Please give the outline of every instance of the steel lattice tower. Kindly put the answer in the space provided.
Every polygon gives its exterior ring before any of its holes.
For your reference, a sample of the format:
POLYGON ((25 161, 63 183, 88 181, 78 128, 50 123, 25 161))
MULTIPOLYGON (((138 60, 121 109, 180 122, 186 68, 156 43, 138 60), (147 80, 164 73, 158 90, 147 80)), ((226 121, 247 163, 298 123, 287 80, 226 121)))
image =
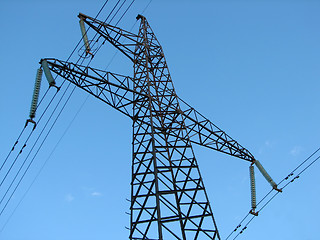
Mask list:
POLYGON ((116 74, 55 59, 42 59, 41 63, 46 75, 50 77, 47 68, 131 118, 133 122, 133 133, 132 146, 133 150, 132 163, 130 234, 128 238, 132 240, 145 239, 153 240, 194 239, 220 239, 210 205, 193 150, 192 143, 204 146, 239 158, 254 163, 255 160, 251 153, 176 95, 162 48, 145 17, 138 15, 137 19, 141 21, 138 34, 134 34, 114 26, 107 24, 83 14, 79 14, 80 18, 97 33, 133 61, 134 73, 133 77, 116 74))

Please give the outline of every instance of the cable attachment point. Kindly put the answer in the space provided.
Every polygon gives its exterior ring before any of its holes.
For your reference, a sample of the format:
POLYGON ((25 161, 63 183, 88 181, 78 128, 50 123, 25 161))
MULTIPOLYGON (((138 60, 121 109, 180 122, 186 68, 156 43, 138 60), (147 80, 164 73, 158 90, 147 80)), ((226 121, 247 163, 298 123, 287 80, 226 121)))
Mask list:
POLYGON ((259 212, 258 210, 256 213, 255 209, 252 209, 248 212, 251 214, 255 216, 258 216, 259 212))
POLYGON ((283 192, 282 189, 283 188, 279 188, 276 186, 274 187, 273 188, 273 189, 281 193, 283 192))
POLYGON ((31 119, 27 119, 25 126, 26 128, 29 122, 33 124, 33 128, 32 131, 34 131, 37 125, 37 124, 34 120, 30 118, 31 119))
POLYGON ((57 92, 59 91, 61 87, 59 87, 55 85, 49 85, 49 88, 52 87, 56 88, 57 92))

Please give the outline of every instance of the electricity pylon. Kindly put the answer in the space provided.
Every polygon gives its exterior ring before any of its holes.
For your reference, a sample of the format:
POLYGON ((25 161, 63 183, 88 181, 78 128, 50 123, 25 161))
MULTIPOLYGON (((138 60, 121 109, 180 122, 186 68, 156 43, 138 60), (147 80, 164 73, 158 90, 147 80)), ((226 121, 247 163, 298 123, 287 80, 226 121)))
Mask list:
MULTIPOLYGON (((132 145, 133 149, 132 166, 130 220, 130 239, 168 240, 179 239, 187 240, 196 239, 221 239, 214 218, 193 150, 192 144, 196 144, 255 163, 253 155, 233 139, 176 95, 162 48, 145 17, 138 14, 137 18, 140 22, 139 33, 135 34, 92 18, 83 14, 79 14, 81 25, 86 24, 102 37, 109 42, 133 62, 134 70, 133 77, 116 74, 51 58, 41 60, 42 66, 47 77, 52 79, 51 72, 53 72, 116 109, 133 120, 133 134, 132 145)), ((90 48, 83 30, 86 50, 90 54, 90 48)))

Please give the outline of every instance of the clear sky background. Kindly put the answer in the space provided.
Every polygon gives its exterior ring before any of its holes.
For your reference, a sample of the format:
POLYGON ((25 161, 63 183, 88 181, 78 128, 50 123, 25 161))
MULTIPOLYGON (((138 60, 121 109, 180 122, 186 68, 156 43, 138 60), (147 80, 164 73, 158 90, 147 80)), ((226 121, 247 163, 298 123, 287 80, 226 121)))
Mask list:
MULTIPOLYGON (((277 182, 319 147, 320 97, 319 93, 320 57, 320 1, 303 0, 255 1, 244 0, 186 1, 154 0, 144 13, 163 47, 177 94, 244 146, 261 162, 277 182)), ((130 232, 124 228, 129 226, 129 207, 131 164, 131 122, 125 116, 94 98, 77 89, 42 148, 21 185, 0 218, 0 240, 78 240, 127 239, 130 232), (50 154, 80 108, 80 112, 50 158, 50 154), (43 166, 42 170, 18 207, 20 200, 43 166)), ((81 37, 77 15, 80 11, 91 16, 96 16, 104 1, 26 1, 0 0, 1 30, 0 77, 1 81, 0 164, 4 160, 28 117, 36 70, 40 59, 44 57, 54 57, 65 61, 81 37)), ((319 239, 320 165, 317 163, 273 200, 238 239, 263 240, 267 239, 314 240, 319 239)), ((195 152, 222 239, 225 239, 250 209, 250 197, 248 163, 195 145, 195 152)), ((150 0, 137 0, 118 26, 129 30, 136 21, 135 16, 143 11, 150 0)), ((106 43, 92 63, 92 67, 105 69, 116 50, 106 43)), ((108 71, 131 75, 133 71, 131 64, 118 54, 109 66, 108 71)), ((257 171, 257 200, 262 198, 271 188, 257 171)), ((104 20, 115 1, 109 1, 99 19, 104 20)), ((43 77, 41 97, 49 86, 43 77)), ((11 155, 11 162, 18 152, 18 148, 11 155)), ((50 89, 48 97, 53 96, 55 89, 50 89)), ((21 156, 20 162, 26 157, 26 150, 21 156)), ((26 140, 27 132, 20 141, 26 140)), ((38 132, 31 139, 32 144, 38 132)), ((71 60, 77 60, 76 54, 71 60)), ((5 182, 0 192, 6 187, 5 182)))

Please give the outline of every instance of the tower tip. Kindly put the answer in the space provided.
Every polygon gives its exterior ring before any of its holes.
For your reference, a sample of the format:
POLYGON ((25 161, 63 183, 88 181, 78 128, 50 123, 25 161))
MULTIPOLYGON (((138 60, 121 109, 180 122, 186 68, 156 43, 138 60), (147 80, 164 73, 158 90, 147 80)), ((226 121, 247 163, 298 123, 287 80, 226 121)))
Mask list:
POLYGON ((140 14, 138 14, 136 18, 137 20, 141 19, 145 19, 145 17, 140 14))

